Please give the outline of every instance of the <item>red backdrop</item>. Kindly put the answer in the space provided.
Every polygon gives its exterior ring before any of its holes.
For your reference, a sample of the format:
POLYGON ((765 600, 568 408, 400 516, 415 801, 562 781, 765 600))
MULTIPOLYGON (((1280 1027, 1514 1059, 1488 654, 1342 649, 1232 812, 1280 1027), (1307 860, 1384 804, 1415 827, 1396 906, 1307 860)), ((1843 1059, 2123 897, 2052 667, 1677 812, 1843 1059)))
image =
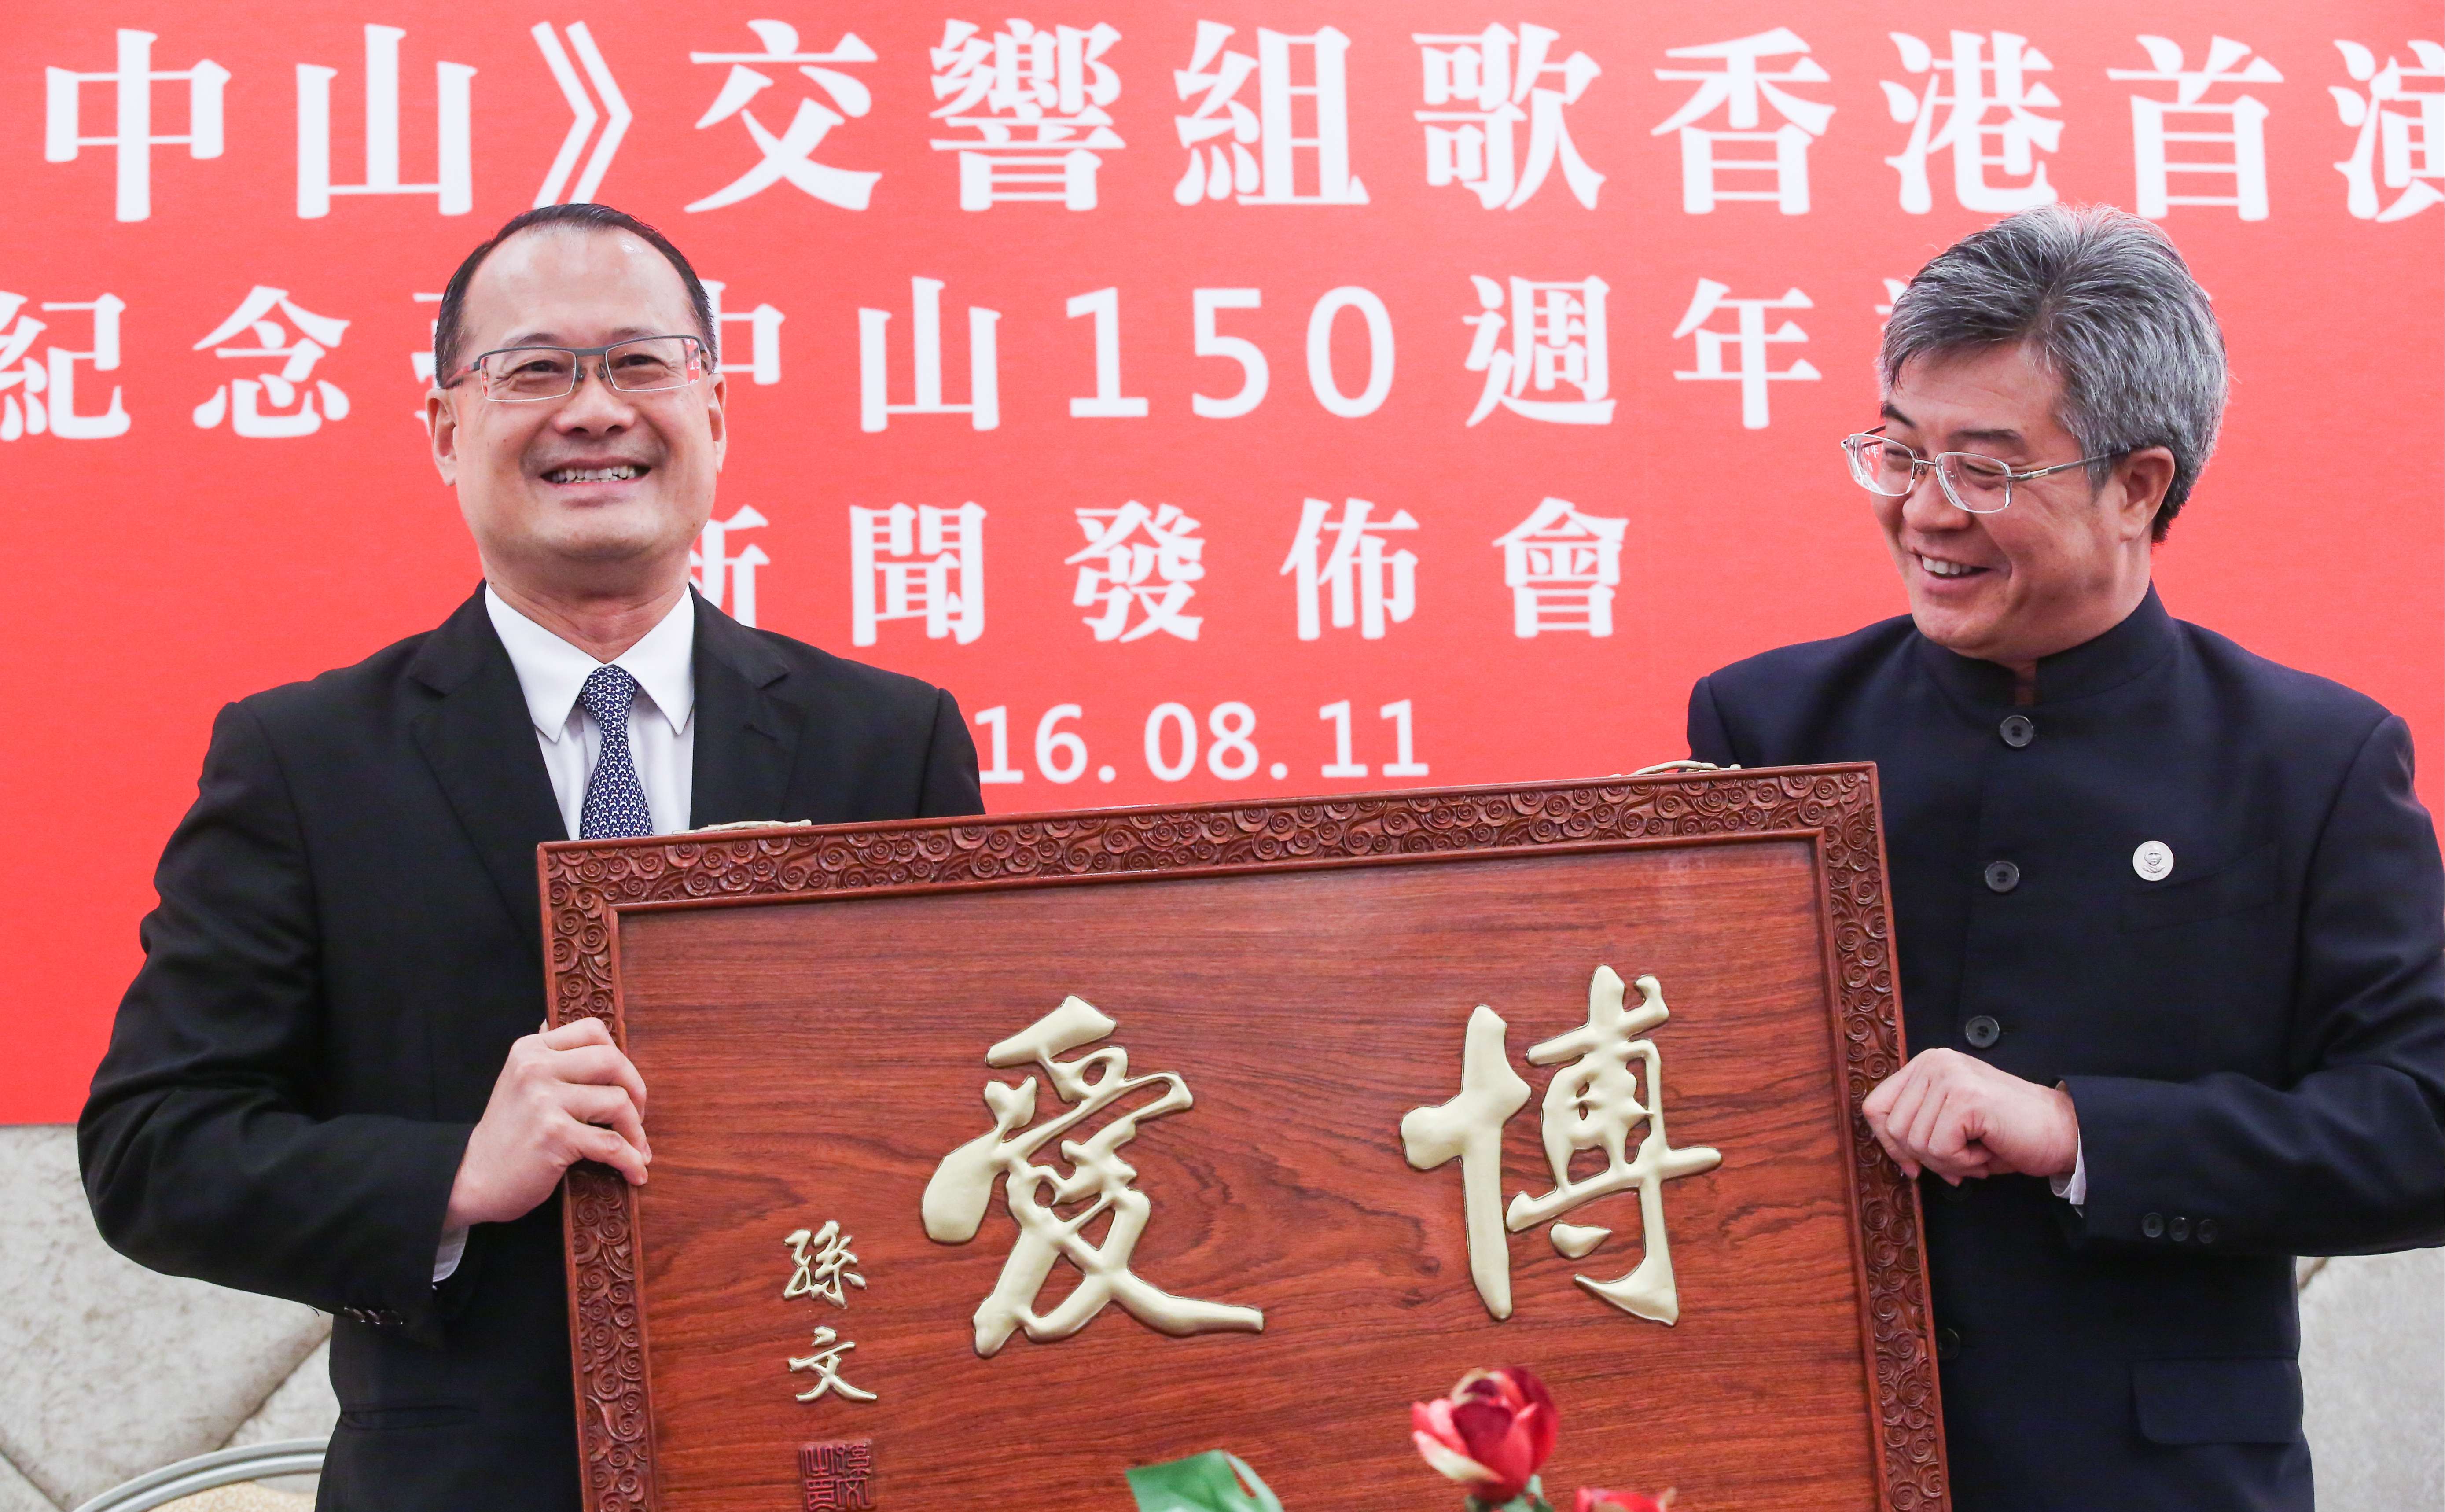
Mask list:
POLYGON ((598 197, 663 225, 723 290, 735 439, 716 518, 754 512, 714 555, 750 560, 759 624, 943 683, 1007 732, 997 811, 1582 775, 1679 756, 1689 682, 1726 660, 1900 611, 1903 597, 1834 440, 1873 421, 1878 305, 1935 250, 2034 195, 2151 209, 2150 147, 2171 133, 2162 220, 2219 303, 2236 374, 2223 447, 2157 564, 2174 612, 2370 693, 2411 719, 2433 811, 2440 724, 2440 271, 2436 13, 2432 6, 1746 4, 1689 12, 1559 3, 1519 13, 1452 3, 1109 4, 1009 20, 948 8, 589 4, 570 10, 18 0, 0 23, 0 532, 25 572, 6 612, 1 962, 0 1120, 72 1118, 130 972, 153 859, 187 802, 213 713, 229 699, 347 662, 439 622, 476 584, 476 563, 417 420, 430 303, 465 249, 538 198, 598 197), (965 413, 862 415, 861 309, 882 311, 889 405, 913 403, 912 278, 941 280, 943 401, 970 400, 969 308, 996 310, 997 423, 965 413), (851 511, 951 509, 867 578, 965 598, 857 639, 851 511), (1498 542, 1551 497, 1596 523, 1531 555, 1554 578, 1523 611, 1498 542), (1197 352, 1195 289, 1257 289, 1260 305, 1217 305, 1213 334, 1255 344, 1270 383, 1244 415, 1199 414, 1242 388, 1239 361, 1197 352), (368 27, 397 28, 397 172, 385 173, 381 89, 367 140, 368 27), (1070 300, 1112 289, 1122 416, 1072 413, 1098 392, 1095 309, 1070 300), (1179 509, 1131 532, 1142 552, 1075 563, 1098 509, 1179 509), (1296 545, 1306 499, 1321 500, 1316 635, 1301 638, 1296 545), (1308 335, 1318 302, 1343 294, 1320 386, 1308 335), (1350 499, 1415 529, 1359 531, 1335 572, 1350 499), (1590 633, 1592 591, 1614 569, 1610 634, 1590 633), (1352 589, 1352 625, 1334 625, 1335 575, 1352 589))

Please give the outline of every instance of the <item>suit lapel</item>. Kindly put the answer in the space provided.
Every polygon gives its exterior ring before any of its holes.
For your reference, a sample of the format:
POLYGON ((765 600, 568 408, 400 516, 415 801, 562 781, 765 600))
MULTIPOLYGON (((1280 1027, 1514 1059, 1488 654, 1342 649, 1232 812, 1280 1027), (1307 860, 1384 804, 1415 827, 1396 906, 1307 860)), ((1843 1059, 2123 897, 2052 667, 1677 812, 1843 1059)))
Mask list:
POLYGON ((568 838, 513 666, 492 627, 480 589, 425 642, 407 673, 437 696, 433 704, 413 719, 414 738, 523 937, 540 958, 541 929, 535 849, 542 842, 568 838))
POLYGON ((785 811, 805 712, 787 693, 788 663, 749 630, 690 591, 697 616, 692 662, 695 682, 695 737, 690 824, 694 827, 792 816, 785 811))

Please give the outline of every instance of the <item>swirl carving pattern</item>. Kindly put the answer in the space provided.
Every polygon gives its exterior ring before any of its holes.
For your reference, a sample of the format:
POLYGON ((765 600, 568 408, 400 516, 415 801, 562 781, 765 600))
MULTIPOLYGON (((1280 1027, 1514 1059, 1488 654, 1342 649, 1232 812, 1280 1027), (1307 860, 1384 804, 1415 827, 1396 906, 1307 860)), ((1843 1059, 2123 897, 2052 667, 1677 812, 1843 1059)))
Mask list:
MULTIPOLYGON (((546 846, 541 865, 553 1022, 596 1016, 618 1027, 610 958, 618 910, 726 899, 955 888, 1148 872, 1195 872, 1392 861, 1414 855, 1517 851, 1630 841, 1678 842, 1780 835, 1816 839, 1846 1069, 1852 1183, 1866 1295, 1869 1356, 1882 1425, 1879 1473, 1888 1512, 1942 1512, 1949 1507, 1917 1192, 1883 1156, 1857 1111, 1868 1092, 1905 1059, 1874 771, 1862 765, 1695 773, 1511 788, 1407 793, 1328 800, 1108 811, 1058 815, 912 821, 859 827, 756 831, 546 846)), ((653 1501, 653 1451, 633 1194, 613 1172, 585 1165, 570 1171, 565 1207, 587 1512, 645 1512, 653 1501)))

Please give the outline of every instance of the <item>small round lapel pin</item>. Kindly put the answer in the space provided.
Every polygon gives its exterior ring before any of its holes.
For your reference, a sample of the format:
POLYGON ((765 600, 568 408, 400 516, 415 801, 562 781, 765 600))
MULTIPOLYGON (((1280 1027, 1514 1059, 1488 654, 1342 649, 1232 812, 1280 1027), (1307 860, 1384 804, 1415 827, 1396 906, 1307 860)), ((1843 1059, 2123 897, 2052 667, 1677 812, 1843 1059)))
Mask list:
POLYGON ((2132 867, 2139 878, 2150 883, 2160 882, 2172 873, 2174 864, 2174 851, 2162 841, 2151 840, 2140 844, 2132 854, 2132 867))

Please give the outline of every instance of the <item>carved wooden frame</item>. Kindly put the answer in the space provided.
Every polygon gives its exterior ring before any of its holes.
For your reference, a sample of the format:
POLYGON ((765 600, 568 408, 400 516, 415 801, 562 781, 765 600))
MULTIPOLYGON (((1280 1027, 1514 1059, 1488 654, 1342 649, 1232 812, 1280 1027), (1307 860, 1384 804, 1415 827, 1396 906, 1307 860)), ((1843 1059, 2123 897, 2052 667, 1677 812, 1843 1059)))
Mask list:
MULTIPOLYGON (((1865 1298, 1861 1335, 1882 1420, 1878 1505, 1892 1512, 1941 1512, 1950 1506, 1918 1191, 1884 1155, 1857 1111, 1868 1092, 1906 1059, 1893 955, 1886 863, 1872 764, 1704 772, 1538 785, 814 828, 805 826, 540 846, 538 858, 552 1022, 600 1017, 621 1036, 615 918, 625 909, 701 906, 783 896, 865 895, 1081 882, 1148 873, 1188 875, 1393 863, 1431 856, 1796 838, 1814 841, 1826 943, 1825 978, 1837 1008, 1845 1061, 1855 1277, 1865 1298)), ((587 1163, 567 1175, 564 1210, 578 1432, 587 1512, 646 1512, 654 1503, 653 1445, 633 1192, 613 1170, 587 1163)))

